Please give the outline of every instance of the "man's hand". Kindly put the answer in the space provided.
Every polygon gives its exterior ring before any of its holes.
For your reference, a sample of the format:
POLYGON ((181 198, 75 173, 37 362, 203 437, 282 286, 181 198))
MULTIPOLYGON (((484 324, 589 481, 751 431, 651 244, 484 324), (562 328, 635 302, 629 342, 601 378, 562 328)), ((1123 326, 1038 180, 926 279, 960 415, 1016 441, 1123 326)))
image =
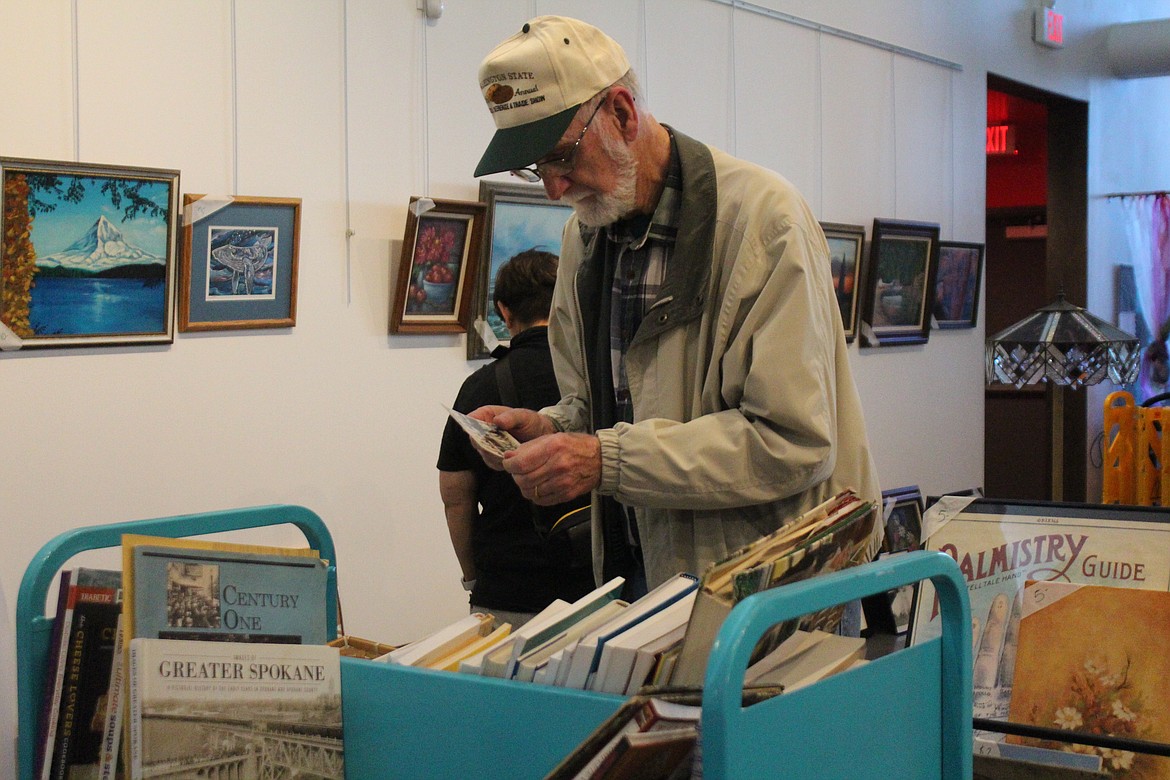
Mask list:
MULTIPOLYGON (((512 435, 518 442, 525 442, 555 432, 555 426, 548 418, 533 411, 521 408, 514 408, 498 405, 481 406, 470 413, 468 417, 496 426, 512 435)), ((477 445, 472 438, 472 443, 488 467, 498 471, 504 469, 501 458, 477 445)))
POLYGON ((599 485, 601 472, 600 442, 595 435, 580 433, 553 433, 526 440, 512 431, 523 443, 520 448, 506 453, 502 461, 503 468, 511 474, 524 497, 539 505, 550 506, 567 501, 592 490, 599 485))

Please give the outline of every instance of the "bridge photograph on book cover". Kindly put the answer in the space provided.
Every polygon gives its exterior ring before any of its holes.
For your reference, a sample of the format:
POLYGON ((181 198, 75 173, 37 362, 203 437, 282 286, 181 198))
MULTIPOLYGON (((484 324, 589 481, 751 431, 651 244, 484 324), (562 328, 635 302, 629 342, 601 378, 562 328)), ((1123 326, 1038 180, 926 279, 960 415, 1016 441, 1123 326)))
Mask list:
POLYGON ((320 645, 288 645, 138 638, 130 643, 130 746, 132 777, 173 778, 214 777, 246 778, 285 777, 344 779, 340 662, 339 649, 320 645))

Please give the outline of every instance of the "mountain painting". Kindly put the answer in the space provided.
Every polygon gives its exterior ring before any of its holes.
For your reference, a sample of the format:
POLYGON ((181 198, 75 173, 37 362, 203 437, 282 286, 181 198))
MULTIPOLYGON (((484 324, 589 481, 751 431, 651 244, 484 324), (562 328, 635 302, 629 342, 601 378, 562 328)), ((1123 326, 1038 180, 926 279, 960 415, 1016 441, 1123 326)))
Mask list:
POLYGON ((111 169, 98 166, 0 159, 3 181, 3 231, 0 235, 0 319, 27 346, 77 346, 171 341, 174 304, 173 282, 177 172, 140 169, 111 169))

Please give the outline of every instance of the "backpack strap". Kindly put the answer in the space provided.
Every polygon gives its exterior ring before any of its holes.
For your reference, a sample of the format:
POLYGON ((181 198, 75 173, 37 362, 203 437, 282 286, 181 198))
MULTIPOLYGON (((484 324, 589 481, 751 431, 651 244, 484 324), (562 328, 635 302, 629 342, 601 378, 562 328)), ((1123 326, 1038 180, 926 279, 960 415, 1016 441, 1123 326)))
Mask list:
POLYGON ((494 375, 499 392, 501 404, 512 407, 520 407, 520 400, 515 385, 513 374, 506 360, 495 360, 494 367, 494 375))

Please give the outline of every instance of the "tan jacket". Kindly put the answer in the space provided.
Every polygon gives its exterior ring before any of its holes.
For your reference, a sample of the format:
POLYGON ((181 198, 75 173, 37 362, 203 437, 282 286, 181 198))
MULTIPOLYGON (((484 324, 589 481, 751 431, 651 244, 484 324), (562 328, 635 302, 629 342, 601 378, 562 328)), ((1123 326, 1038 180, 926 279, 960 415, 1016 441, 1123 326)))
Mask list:
MULTIPOLYGON (((598 492, 635 508, 650 588, 682 570, 700 575, 707 566, 847 487, 880 502, 880 493, 831 279, 829 253, 821 228, 797 190, 779 175, 691 140, 675 130, 684 181, 677 243, 658 299, 648 311, 626 356, 635 422, 594 431, 601 441, 602 473, 598 492)), ((550 340, 562 401, 543 410, 561 430, 592 432, 590 372, 581 328, 583 308, 597 304, 580 298, 576 281, 598 234, 582 230, 574 215, 566 226, 550 324, 550 340)), ((601 541, 595 501, 594 543, 596 576, 601 579, 601 541)), ((880 524, 871 551, 875 555, 881 538, 880 524)))

